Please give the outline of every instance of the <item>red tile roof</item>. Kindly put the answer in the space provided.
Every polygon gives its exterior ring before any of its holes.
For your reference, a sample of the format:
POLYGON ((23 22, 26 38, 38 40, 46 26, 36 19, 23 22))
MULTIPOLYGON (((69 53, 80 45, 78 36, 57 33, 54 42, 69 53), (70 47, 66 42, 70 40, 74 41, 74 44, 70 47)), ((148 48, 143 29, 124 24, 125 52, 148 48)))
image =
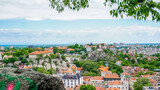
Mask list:
POLYGON ((119 80, 114 80, 116 81, 111 81, 107 84, 110 85, 122 85, 122 82, 119 80))
POLYGON ((44 50, 46 51, 35 51, 29 54, 30 55, 35 55, 48 53, 52 53, 52 51, 48 50, 44 50))
POLYGON ((105 78, 113 78, 120 79, 119 75, 118 75, 115 73, 111 74, 107 74, 106 73, 105 78))
POLYGON ((104 80, 104 77, 100 76, 95 76, 90 79, 92 80, 104 80))

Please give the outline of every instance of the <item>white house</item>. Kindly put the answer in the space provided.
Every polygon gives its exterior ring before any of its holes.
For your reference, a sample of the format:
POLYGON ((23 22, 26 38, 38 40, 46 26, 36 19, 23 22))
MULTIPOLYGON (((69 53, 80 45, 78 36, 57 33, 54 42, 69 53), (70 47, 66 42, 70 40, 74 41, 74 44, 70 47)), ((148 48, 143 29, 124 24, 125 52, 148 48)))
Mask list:
POLYGON ((2 60, 2 56, 0 52, 0 60, 2 60))
POLYGON ((122 61, 117 61, 116 64, 120 66, 121 66, 122 61))
POLYGON ((76 73, 78 74, 72 75, 66 75, 62 76, 62 80, 64 84, 64 87, 67 88, 74 88, 75 86, 83 83, 83 79, 82 74, 76 73))

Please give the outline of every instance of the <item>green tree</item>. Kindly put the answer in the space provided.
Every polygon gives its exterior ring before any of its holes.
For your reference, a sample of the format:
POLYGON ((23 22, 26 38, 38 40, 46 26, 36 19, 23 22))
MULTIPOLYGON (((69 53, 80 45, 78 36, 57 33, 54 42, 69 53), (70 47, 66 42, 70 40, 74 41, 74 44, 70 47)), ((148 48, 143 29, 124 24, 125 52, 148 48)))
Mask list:
POLYGON ((152 86, 152 85, 149 80, 148 78, 138 78, 136 82, 135 82, 133 86, 134 88, 134 90, 142 90, 143 86, 152 86))
MULTIPOLYGON (((104 6, 108 6, 112 8, 113 5, 117 7, 110 10, 110 14, 115 17, 119 17, 123 18, 124 14, 125 15, 128 17, 134 17, 134 19, 141 20, 141 19, 146 20, 149 16, 150 13, 152 17, 152 20, 160 21, 160 11, 159 13, 160 7, 160 2, 156 2, 153 0, 104 0, 104 3, 103 1, 104 6)), ((89 6, 89 0, 49 0, 50 4, 50 7, 57 10, 59 12, 60 12, 64 11, 65 7, 66 7, 72 10, 76 10, 78 11, 83 8, 88 8, 89 6)))
POLYGON ((81 85, 80 88, 80 90, 96 90, 96 88, 92 85, 81 85))

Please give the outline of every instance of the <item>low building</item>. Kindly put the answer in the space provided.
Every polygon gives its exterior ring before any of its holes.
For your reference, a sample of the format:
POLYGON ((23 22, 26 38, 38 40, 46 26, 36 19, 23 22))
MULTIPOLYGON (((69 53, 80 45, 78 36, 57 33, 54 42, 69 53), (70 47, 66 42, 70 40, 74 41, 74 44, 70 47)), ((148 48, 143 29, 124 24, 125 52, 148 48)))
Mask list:
POLYGON ((6 56, 8 55, 4 55, 3 58, 4 59, 12 58, 12 55, 6 56))
POLYGON ((119 77, 120 76, 115 73, 111 74, 105 74, 104 81, 108 81, 106 82, 110 81, 121 80, 121 78, 119 77))
POLYGON ((134 86, 133 88, 134 82, 136 82, 137 77, 132 77, 129 81, 130 90, 134 90, 134 86))
POLYGON ((123 83, 119 80, 114 80, 116 81, 112 81, 108 82, 108 87, 111 88, 119 88, 121 90, 125 90, 123 87, 123 83))
POLYGON ((2 54, 0 52, 0 60, 2 60, 2 54))
POLYGON ((43 56, 44 57, 48 55, 49 57, 51 53, 52 55, 53 53, 53 51, 47 50, 43 51, 35 51, 29 54, 29 58, 34 59, 36 59, 38 55, 42 54, 43 56))
POLYGON ((83 79, 82 74, 76 73, 78 74, 72 75, 66 75, 62 76, 62 80, 64 84, 64 87, 67 88, 73 88, 77 86, 78 85, 83 83, 83 79))
POLYGON ((104 77, 100 76, 95 76, 90 79, 90 83, 94 86, 100 87, 105 86, 104 79, 104 77))
POLYGON ((150 86, 143 86, 143 89, 141 90, 160 90, 160 86, 156 87, 150 86))
POLYGON ((116 64, 120 66, 121 66, 122 61, 117 61, 116 64))

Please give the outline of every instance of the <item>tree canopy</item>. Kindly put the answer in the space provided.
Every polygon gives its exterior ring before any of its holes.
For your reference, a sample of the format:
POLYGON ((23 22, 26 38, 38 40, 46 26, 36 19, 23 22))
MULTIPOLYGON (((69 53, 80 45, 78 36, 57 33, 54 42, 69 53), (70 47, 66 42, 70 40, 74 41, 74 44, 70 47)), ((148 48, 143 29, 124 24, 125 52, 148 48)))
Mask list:
POLYGON ((143 86, 152 86, 152 85, 149 80, 148 78, 140 78, 136 80, 138 81, 136 82, 135 82, 133 86, 134 88, 134 90, 142 90, 143 86))
MULTIPOLYGON (((104 0, 104 6, 112 8, 113 6, 115 7, 117 7, 110 10, 110 15, 112 15, 112 16, 117 18, 118 17, 124 18, 123 17, 124 15, 128 17, 133 17, 134 19, 141 20, 141 19, 146 20, 149 16, 150 15, 152 16, 152 20, 157 22, 160 21, 160 2, 156 2, 153 0, 104 0)), ((89 6, 89 1, 91 0, 49 0, 50 4, 50 7, 57 10, 59 12, 63 12, 65 8, 68 8, 72 10, 76 10, 78 11, 83 8, 88 8, 89 6)))

